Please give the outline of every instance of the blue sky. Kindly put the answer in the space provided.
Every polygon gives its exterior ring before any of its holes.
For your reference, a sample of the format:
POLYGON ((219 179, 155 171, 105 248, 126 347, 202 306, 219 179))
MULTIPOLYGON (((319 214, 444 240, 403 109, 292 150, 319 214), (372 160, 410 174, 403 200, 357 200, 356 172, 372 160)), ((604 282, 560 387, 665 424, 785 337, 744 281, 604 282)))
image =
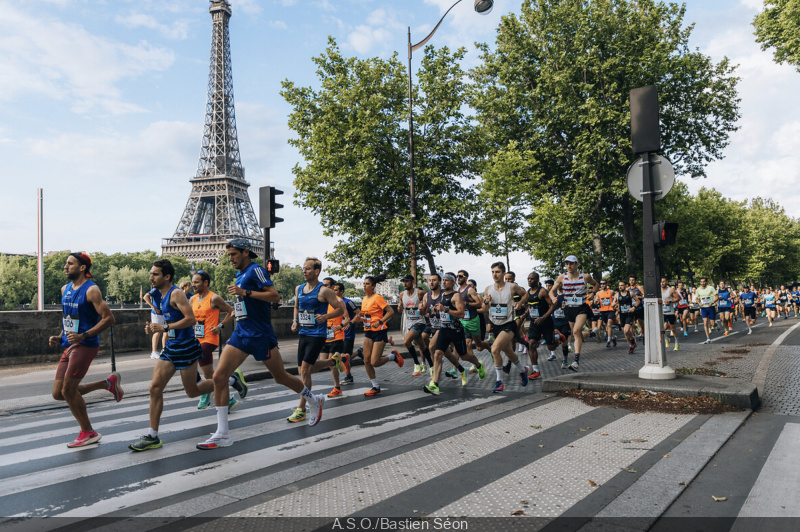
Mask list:
MULTIPOLYGON (((56 0, 0 1, 0 73, 0 158, 4 166, 5 203, 0 213, 0 252, 22 253, 36 250, 36 187, 45 189, 45 250, 78 249, 111 253, 160 248, 161 239, 172 235, 188 196, 199 154, 206 97, 211 25, 207 0, 133 1, 56 0)), ((450 5, 452 0, 232 0, 231 36, 234 88, 241 155, 253 199, 259 186, 271 185, 285 189, 285 223, 273 232, 277 257, 296 264, 309 254, 321 256, 336 243, 322 235, 317 217, 291 205, 291 168, 301 160, 287 142, 292 135, 285 122, 290 109, 279 94, 281 80, 288 79, 300 85, 315 85, 313 57, 324 51, 328 35, 335 36, 344 54, 388 58, 395 50, 403 60, 406 56, 406 28, 410 25, 414 41, 423 38, 450 5)), ((692 44, 716 60, 726 55, 739 65, 742 119, 723 160, 710 164, 708 180, 688 182, 692 190, 709 185, 738 200, 758 195, 776 198, 792 216, 800 217, 800 192, 796 185, 800 163, 800 109, 795 100, 800 91, 800 74, 790 66, 773 64, 771 52, 762 52, 754 42, 750 22, 761 6, 759 0, 735 2, 689 0, 686 20, 696 23, 692 44)), ((519 11, 521 0, 498 0, 490 16, 475 15, 471 0, 464 0, 450 13, 430 44, 468 47, 467 68, 478 59, 473 42, 492 42, 501 14, 519 11)), ((473 270, 488 272, 492 257, 472 258, 449 254, 439 260, 447 270, 474 263, 473 270)), ((512 268, 526 272, 533 262, 521 253, 512 257, 512 268)))

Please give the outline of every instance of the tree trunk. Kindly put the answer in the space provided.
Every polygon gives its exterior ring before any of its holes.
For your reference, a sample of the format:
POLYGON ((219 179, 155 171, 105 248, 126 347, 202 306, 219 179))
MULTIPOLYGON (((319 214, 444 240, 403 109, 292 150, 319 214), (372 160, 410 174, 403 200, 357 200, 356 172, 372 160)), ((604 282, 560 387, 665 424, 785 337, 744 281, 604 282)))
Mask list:
POLYGON ((623 228, 623 238, 626 256, 626 267, 628 275, 636 275, 638 278, 635 248, 634 245, 637 240, 634 233, 635 228, 634 223, 635 222, 632 202, 632 198, 627 194, 622 196, 623 228))
POLYGON ((591 274, 593 278, 599 281, 602 277, 602 255, 603 247, 600 233, 592 232, 593 248, 593 268, 591 274))
POLYGON ((429 269, 428 274, 437 273, 437 270, 434 257, 431 252, 429 247, 426 243, 422 242, 418 244, 421 249, 420 249, 427 260, 429 269))

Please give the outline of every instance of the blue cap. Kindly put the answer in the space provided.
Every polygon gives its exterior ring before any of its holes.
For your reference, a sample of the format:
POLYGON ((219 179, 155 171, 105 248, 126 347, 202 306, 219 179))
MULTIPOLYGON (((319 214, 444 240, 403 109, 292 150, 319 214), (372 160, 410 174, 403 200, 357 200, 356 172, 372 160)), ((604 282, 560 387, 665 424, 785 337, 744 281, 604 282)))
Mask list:
POLYGON ((226 243, 226 249, 232 247, 237 249, 241 251, 248 250, 251 258, 257 258, 258 256, 252 249, 251 244, 249 240, 245 238, 233 238, 226 243))

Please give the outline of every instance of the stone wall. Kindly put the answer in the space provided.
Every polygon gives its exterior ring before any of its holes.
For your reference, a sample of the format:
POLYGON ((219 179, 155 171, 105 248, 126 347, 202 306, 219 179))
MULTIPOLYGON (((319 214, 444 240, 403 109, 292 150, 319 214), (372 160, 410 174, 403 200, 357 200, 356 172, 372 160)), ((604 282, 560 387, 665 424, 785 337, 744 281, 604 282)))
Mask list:
MULTIPOLYGON (((9 365, 58 360, 63 350, 59 347, 53 348, 48 347, 48 337, 60 332, 61 320, 61 312, 53 309, 43 311, 14 311, 0 312, 0 365, 9 365)), ((113 328, 115 352, 150 350, 150 337, 144 333, 144 327, 150 316, 149 309, 111 309, 116 321, 113 328)), ((273 311, 272 323, 278 338, 296 336, 290 330, 294 308, 286 306, 273 311)), ((100 351, 99 356, 110 355, 110 333, 107 329, 100 336, 100 351)), ((400 315, 396 313, 390 325, 391 330, 400 330, 400 315)), ((231 331, 227 329, 223 331, 223 341, 227 338, 231 331)))

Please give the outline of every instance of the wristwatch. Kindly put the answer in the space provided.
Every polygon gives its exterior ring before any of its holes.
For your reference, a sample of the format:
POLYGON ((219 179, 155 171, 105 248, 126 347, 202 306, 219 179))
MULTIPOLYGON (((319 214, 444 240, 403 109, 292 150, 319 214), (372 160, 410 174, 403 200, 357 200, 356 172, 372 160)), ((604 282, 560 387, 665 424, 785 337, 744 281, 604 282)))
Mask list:
POLYGON ((163 327, 165 332, 169 330, 169 324, 167 323, 165 323, 163 327))
POLYGON ((87 340, 89 337, 87 333, 88 332, 83 332, 82 334, 82 338, 85 340, 87 340))
POLYGON ((246 290, 246 297, 250 297, 251 295, 251 290, 247 289, 249 290, 246 290))

